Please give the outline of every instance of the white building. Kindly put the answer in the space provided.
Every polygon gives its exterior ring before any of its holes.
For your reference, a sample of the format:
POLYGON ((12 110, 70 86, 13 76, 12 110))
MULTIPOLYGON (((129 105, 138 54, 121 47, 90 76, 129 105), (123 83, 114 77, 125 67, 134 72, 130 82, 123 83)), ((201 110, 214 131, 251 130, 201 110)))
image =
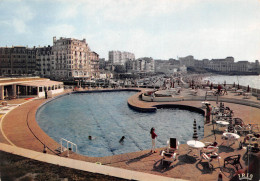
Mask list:
POLYGON ((214 71, 227 73, 230 72, 248 72, 250 68, 250 63, 247 61, 242 61, 234 62, 234 58, 232 57, 228 57, 224 59, 213 59, 207 64, 207 68, 214 71))
POLYGON ((134 54, 129 52, 113 51, 109 51, 109 60, 112 64, 117 65, 125 65, 126 61, 130 60, 134 61, 132 60, 135 60, 135 56, 134 54))

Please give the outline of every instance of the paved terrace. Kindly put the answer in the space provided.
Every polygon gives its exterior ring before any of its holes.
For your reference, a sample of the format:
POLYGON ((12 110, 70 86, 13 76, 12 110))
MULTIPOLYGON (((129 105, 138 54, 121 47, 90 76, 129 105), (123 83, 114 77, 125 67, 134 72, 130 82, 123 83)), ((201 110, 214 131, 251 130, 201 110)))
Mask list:
MULTIPOLYGON (((165 176, 160 179, 171 178, 177 178, 191 180, 216 180, 220 171, 219 166, 223 166, 223 158, 230 155, 240 154, 244 157, 241 162, 245 168, 245 149, 239 150, 237 142, 229 147, 224 144, 220 146, 220 153, 221 159, 219 164, 216 160, 212 162, 214 169, 210 170, 206 161, 201 161, 196 157, 189 153, 189 147, 185 144, 180 146, 177 159, 168 169, 163 168, 160 163, 161 157, 159 153, 163 148, 158 148, 158 153, 150 154, 150 150, 145 150, 137 152, 99 158, 95 157, 88 157, 74 153, 70 153, 70 158, 72 159, 95 163, 99 162, 104 165, 121 168, 132 171, 136 171, 161 176, 165 176)), ((42 152, 45 144, 46 145, 48 154, 53 155, 59 154, 55 151, 59 146, 59 144, 50 138, 38 125, 35 119, 35 114, 39 106, 47 100, 45 99, 26 100, 19 99, 8 101, 9 104, 20 104, 10 112, 2 116, 1 123, 0 142, 9 145, 31 150, 38 152, 42 152)), ((225 106, 229 106, 234 112, 234 117, 238 117, 243 119, 246 124, 251 123, 258 124, 260 121, 260 113, 259 108, 238 104, 234 104, 240 102, 245 102, 242 96, 237 96, 233 93, 229 92, 230 94, 220 97, 227 100, 234 100, 235 103, 225 103, 225 106)), ((199 108, 202 106, 201 101, 205 95, 205 90, 199 90, 197 97, 188 97, 184 94, 184 101, 170 102, 144 102, 139 99, 140 92, 129 98, 128 103, 131 106, 145 109, 149 109, 161 104, 173 104, 193 106, 199 108)), ((212 132, 212 124, 205 124, 204 129, 204 139, 201 141, 214 141, 214 136, 212 132)), ((221 137, 222 133, 216 133, 216 138, 219 143, 222 143, 221 137)), ((260 101, 253 97, 248 100, 258 104, 260 101)), ((127 177, 127 173, 123 178, 133 179, 132 175, 127 177)), ((99 170, 91 171, 99 173, 103 171, 101 167, 99 170)), ((216 105, 215 101, 209 101, 212 105, 216 105)), ((66 153, 64 153, 58 157, 66 157, 66 153)), ((140 180, 144 180, 145 177, 139 177, 140 180)), ((121 171, 115 171, 114 174, 116 174, 121 171)), ((13 152, 13 148, 9 151, 13 152)), ((224 180, 228 179, 224 176, 224 180)), ((193 119, 191 119, 192 124, 193 119)))

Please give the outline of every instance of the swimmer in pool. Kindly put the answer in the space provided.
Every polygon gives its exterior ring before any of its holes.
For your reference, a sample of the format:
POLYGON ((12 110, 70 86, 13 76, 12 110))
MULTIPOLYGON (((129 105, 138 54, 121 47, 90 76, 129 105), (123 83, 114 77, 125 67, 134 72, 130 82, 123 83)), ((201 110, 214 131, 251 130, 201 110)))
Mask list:
POLYGON ((120 144, 123 144, 125 137, 126 136, 122 136, 120 140, 119 141, 120 144))
POLYGON ((89 138, 87 139, 92 140, 96 138, 91 136, 91 135, 87 137, 89 138))

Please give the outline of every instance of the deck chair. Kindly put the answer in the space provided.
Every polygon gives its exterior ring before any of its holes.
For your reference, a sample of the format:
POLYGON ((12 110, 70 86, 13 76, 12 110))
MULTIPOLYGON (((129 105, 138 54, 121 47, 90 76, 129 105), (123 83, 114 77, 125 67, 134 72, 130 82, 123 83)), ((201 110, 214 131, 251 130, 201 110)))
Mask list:
POLYGON ((226 165, 230 165, 229 164, 235 167, 238 172, 239 168, 241 169, 243 168, 240 162, 240 158, 241 156, 240 154, 238 155, 233 155, 225 158, 224 161, 224 168, 226 168, 226 165))
POLYGON ((240 125, 242 128, 245 124, 242 119, 238 118, 234 118, 233 121, 234 119, 234 125, 240 125))
POLYGON ((207 161, 209 165, 210 168, 210 162, 213 160, 218 159, 220 158, 218 152, 219 152, 218 143, 216 142, 205 142, 205 146, 206 145, 202 150, 201 153, 201 157, 202 159, 207 161))
POLYGON ((170 138, 167 142, 167 151, 168 153, 173 152, 176 150, 178 150, 178 147, 179 143, 176 138, 170 138))
POLYGON ((216 142, 211 143, 213 142, 205 142, 205 146, 206 145, 202 150, 203 152, 207 154, 208 153, 215 153, 213 152, 217 153, 219 152, 219 150, 218 143, 216 142))
POLYGON ((176 159, 177 153, 175 152, 170 152, 170 153, 163 150, 160 155, 162 156, 161 163, 163 166, 169 167, 171 163, 173 163, 176 159))
POLYGON ((247 135, 252 133, 252 127, 250 125, 246 125, 240 126, 241 125, 237 125, 236 124, 235 129, 239 135, 247 135))
POLYGON ((213 152, 209 153, 202 152, 201 154, 201 158, 202 160, 206 160, 208 163, 210 169, 210 162, 216 159, 219 159, 220 158, 218 153, 217 152, 213 152))
POLYGON ((162 165, 165 165, 163 164, 167 163, 167 167, 174 161, 176 160, 176 156, 177 156, 176 150, 178 150, 178 147, 179 143, 176 138, 170 138, 167 142, 167 147, 163 152, 162 150, 161 155, 163 158, 161 160, 162 165))

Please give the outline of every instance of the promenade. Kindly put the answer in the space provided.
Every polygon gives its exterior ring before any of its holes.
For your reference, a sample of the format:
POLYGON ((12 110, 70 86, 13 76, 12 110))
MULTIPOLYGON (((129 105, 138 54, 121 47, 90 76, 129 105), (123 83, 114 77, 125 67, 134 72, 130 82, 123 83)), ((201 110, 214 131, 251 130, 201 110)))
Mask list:
MULTIPOLYGON (((188 145, 184 144, 179 147, 177 159, 169 168, 165 169, 160 163, 162 157, 158 154, 165 148, 158 148, 157 153, 151 155, 150 150, 145 150, 137 152, 105 157, 88 157, 71 152, 70 151, 69 160, 77 160, 94 163, 98 162, 102 164, 102 166, 111 166, 114 168, 119 168, 125 170, 140 172, 164 177, 158 177, 159 180, 166 180, 171 178, 175 178, 189 180, 216 180, 220 171, 220 166, 223 166, 223 158, 232 155, 238 154, 245 155, 246 149, 238 149, 238 141, 235 144, 229 147, 222 145, 220 147, 220 162, 212 162, 214 169, 210 170, 206 168, 208 163, 190 155, 188 145)), ((16 147, 23 149, 26 149, 42 153, 45 145, 47 148, 47 155, 52 155, 52 159, 60 160, 60 157, 64 157, 65 160, 68 153, 64 152, 60 156, 56 150, 60 145, 48 136, 38 125, 35 119, 36 112, 40 105, 44 103, 47 99, 36 99, 32 100, 17 99, 8 101, 8 104, 15 105, 17 107, 1 117, 1 123, 0 142, 13 147, 11 148, 6 145, 4 151, 8 151, 8 147, 13 153, 16 147)), ((258 104, 260 101, 252 96, 246 101, 249 101, 248 105, 236 104, 240 102, 244 104, 245 100, 242 96, 238 96, 234 93, 228 92, 228 95, 219 97, 231 101, 225 102, 225 106, 229 106, 234 112, 234 116, 243 119, 246 124, 259 124, 260 120, 260 113, 259 108, 250 106, 250 102, 258 104)), ((147 89, 140 89, 141 92, 138 93, 128 99, 128 105, 141 109, 150 109, 162 104, 171 104, 192 106, 203 110, 200 98, 201 100, 205 95, 205 90, 199 90, 197 97, 187 97, 185 94, 183 101, 165 102, 147 102, 139 99, 139 95, 147 89)), ((135 179, 146 180, 145 177, 141 177, 135 178, 133 172, 124 172, 124 174, 118 174, 123 170, 113 170, 111 173, 102 168, 97 166, 94 170, 85 170, 87 171, 121 177, 127 179, 135 179)), ((212 131, 212 123, 204 125, 204 138, 200 141, 214 141, 214 135, 212 131)), ((223 141, 221 138, 222 134, 217 133, 216 138, 217 142, 222 143, 223 141)), ((241 162, 244 168, 246 165, 245 159, 241 159, 241 162)), ((209 97, 209 102, 214 106, 216 105, 216 101, 210 101, 209 97)), ((76 163, 72 163, 72 168, 76 168, 76 163)), ((146 175, 148 179, 152 175, 146 175)), ((225 176, 223 180, 228 180, 225 176)), ((1 150, 4 148, 1 145, 1 150)), ((239 141, 243 139, 242 136, 239 141)))

